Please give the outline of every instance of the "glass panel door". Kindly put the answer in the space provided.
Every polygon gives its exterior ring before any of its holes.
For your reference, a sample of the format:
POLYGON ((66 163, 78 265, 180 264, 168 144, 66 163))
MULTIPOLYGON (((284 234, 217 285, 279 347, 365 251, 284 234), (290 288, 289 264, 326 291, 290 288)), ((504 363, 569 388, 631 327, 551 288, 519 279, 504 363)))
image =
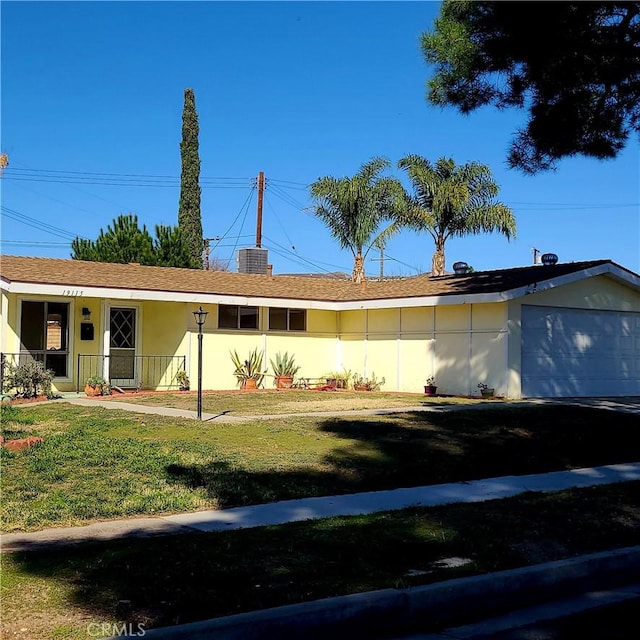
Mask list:
POLYGON ((136 322, 136 310, 128 308, 110 308, 110 341, 109 376, 111 384, 118 386, 136 386, 135 350, 136 322))

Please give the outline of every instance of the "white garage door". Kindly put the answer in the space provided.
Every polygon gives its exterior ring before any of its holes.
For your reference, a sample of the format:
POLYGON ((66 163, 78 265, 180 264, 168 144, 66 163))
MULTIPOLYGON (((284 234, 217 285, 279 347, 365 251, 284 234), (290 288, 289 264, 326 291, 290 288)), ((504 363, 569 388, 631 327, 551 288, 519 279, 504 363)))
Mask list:
POLYGON ((522 395, 526 397, 583 397, 640 395, 640 313, 568 309, 523 305, 522 310, 522 395))

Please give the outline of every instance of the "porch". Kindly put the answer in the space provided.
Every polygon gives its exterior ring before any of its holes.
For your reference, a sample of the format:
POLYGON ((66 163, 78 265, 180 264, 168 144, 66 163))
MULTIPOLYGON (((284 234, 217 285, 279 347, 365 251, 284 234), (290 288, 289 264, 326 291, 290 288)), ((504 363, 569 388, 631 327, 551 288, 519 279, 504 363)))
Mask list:
MULTIPOLYGON (((170 390, 179 388, 178 372, 186 370, 186 356, 164 355, 92 355, 78 354, 75 370, 75 392, 83 391, 86 380, 92 376, 102 376, 113 386, 125 389, 159 389, 170 390)), ((46 365, 46 354, 22 351, 14 353, 0 353, 0 392, 5 393, 11 390, 4 387, 9 366, 16 366, 29 361, 39 361, 46 365)))

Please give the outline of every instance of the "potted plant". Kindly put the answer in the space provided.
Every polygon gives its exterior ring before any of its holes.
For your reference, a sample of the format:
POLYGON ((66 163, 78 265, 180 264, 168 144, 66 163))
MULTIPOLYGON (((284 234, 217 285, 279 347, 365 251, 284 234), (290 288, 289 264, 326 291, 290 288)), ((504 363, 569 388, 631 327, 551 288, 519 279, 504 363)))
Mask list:
POLYGON ((372 373, 370 378, 369 378, 355 374, 353 378, 353 386, 354 390, 359 391, 379 391, 381 387, 385 382, 385 378, 384 377, 379 380, 376 379, 375 373, 372 373))
POLYGON ((262 370, 262 361, 263 357, 257 348, 250 352, 248 359, 242 360, 235 350, 229 352, 235 367, 234 374, 241 389, 254 389, 260 386, 267 372, 262 370))
POLYGON ((324 375, 327 385, 333 388, 338 389, 347 389, 350 381, 352 377, 352 372, 345 369, 341 372, 331 372, 324 375))
POLYGON ((432 376, 426 379, 426 384, 424 387, 424 391, 425 395, 430 396, 435 396, 437 393, 437 387, 435 384, 435 378, 432 376))
POLYGON ((295 363, 295 359, 293 355, 289 356, 288 351, 283 354, 279 352, 275 355, 275 360, 271 358, 270 362, 274 373, 274 380, 276 388, 281 389, 288 389, 292 387, 294 377, 301 367, 295 363))
POLYGON ((483 383, 480 383, 477 385, 480 390, 482 397, 493 397, 495 393, 495 389, 493 388, 488 387, 488 385, 483 383))
POLYGON ((111 391, 110 384, 101 376, 95 375, 88 378, 85 382, 85 393, 89 396, 97 396, 110 395, 111 391))
POLYGON ((177 372, 175 379, 179 386, 180 391, 190 391, 190 380, 185 370, 181 370, 177 372))

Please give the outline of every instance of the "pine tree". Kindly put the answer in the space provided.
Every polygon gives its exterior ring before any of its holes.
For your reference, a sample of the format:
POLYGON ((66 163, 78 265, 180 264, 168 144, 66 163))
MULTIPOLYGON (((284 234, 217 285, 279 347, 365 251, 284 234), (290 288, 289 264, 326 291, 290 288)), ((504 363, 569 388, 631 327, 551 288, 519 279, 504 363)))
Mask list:
POLYGON ((73 259, 120 263, 136 262, 147 265, 155 263, 153 239, 144 225, 140 230, 137 216, 132 214, 121 214, 105 231, 101 230, 98 238, 94 241, 76 238, 72 243, 73 259))
POLYGON ((200 206, 201 196, 201 189, 199 185, 200 163, 198 148, 199 125, 195 105, 195 97, 192 89, 186 89, 184 93, 184 105, 182 119, 182 139, 180 147, 182 167, 181 172, 181 185, 178 218, 178 224, 188 248, 193 268, 202 268, 203 234, 200 206))
POLYGON ((105 231, 101 230, 98 238, 94 241, 86 239, 75 238, 72 243, 72 259, 104 262, 123 263, 133 262, 147 265, 192 268, 192 259, 179 227, 155 225, 155 238, 152 238, 145 226, 139 227, 137 216, 131 214, 121 215, 105 231))
POLYGON ((162 266, 189 267, 191 263, 191 258, 189 250, 185 242, 180 228, 161 225, 156 225, 155 230, 156 238, 154 246, 155 252, 155 265, 162 266))

